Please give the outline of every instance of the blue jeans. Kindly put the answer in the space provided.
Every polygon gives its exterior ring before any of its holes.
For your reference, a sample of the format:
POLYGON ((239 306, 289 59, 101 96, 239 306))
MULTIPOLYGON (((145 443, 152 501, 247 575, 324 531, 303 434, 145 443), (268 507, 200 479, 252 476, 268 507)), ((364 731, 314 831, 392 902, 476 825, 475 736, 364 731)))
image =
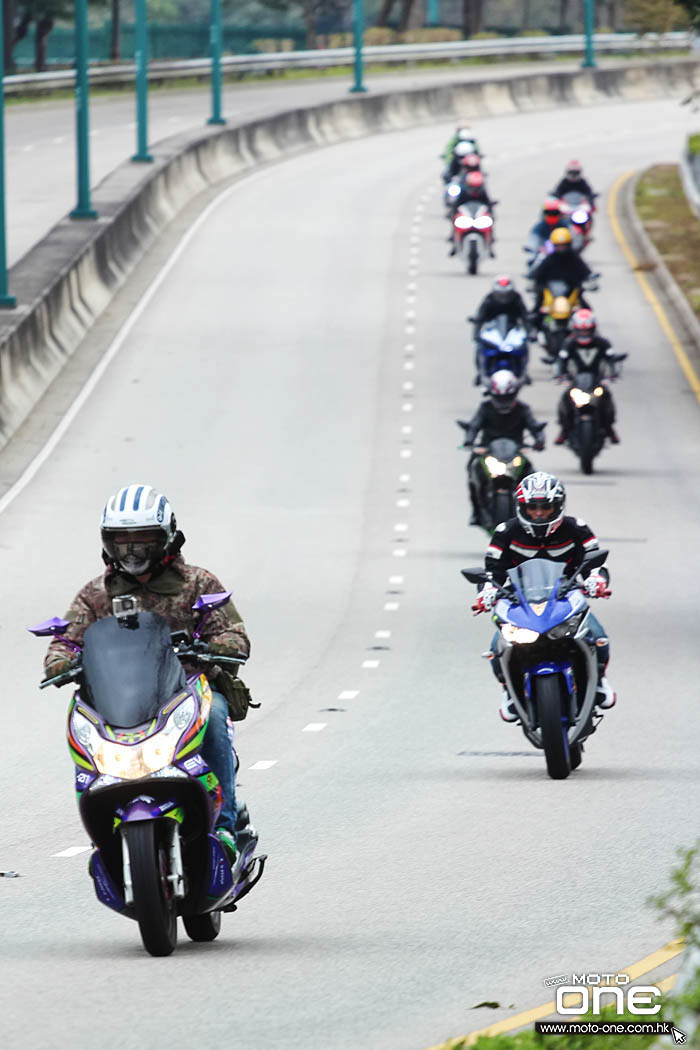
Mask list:
MULTIPOLYGON (((585 640, 595 651, 598 669, 598 681, 603 677, 609 658, 609 644, 604 628, 593 614, 589 612, 588 629, 585 640), (606 639, 605 644, 597 645, 598 639, 606 639)), ((493 657, 491 663, 493 672, 501 684, 505 684, 500 658, 498 651, 500 638, 500 631, 496 631, 490 647, 493 657)))
POLYGON ((237 812, 235 793, 235 769, 232 745, 227 725, 228 707, 224 695, 212 690, 212 705, 208 724, 201 750, 201 755, 218 779, 221 785, 223 796, 223 802, 216 826, 225 828, 235 835, 235 827, 237 812))

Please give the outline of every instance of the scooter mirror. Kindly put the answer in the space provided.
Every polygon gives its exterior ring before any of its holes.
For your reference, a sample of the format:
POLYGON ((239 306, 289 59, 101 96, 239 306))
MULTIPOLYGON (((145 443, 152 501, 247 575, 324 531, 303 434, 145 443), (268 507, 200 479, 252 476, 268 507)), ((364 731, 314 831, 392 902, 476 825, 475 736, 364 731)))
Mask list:
POLYGON ((36 626, 27 628, 28 631, 36 636, 57 636, 62 634, 69 625, 70 621, 64 620, 57 617, 54 617, 36 626))

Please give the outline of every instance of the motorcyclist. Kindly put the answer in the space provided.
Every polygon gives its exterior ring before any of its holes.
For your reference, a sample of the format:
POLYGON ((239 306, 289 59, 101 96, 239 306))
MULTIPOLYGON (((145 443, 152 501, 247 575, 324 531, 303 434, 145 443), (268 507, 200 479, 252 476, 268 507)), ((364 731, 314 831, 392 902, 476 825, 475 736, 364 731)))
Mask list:
MULTIPOLYGON (((554 366, 554 378, 562 378, 567 375, 574 379, 578 372, 591 372, 600 378, 617 377, 617 357, 609 340, 597 334, 595 317, 593 311, 583 308, 576 311, 572 319, 572 333, 563 344, 554 366)), ((615 405, 609 389, 604 385, 604 392, 600 399, 601 417, 607 435, 614 444, 618 444, 620 439, 615 429, 615 405)), ((565 391, 559 403, 558 412, 560 431, 554 444, 565 444, 572 421, 571 400, 565 391)))
MULTIPOLYGON (((480 443, 485 446, 498 438, 507 438, 522 446, 525 440, 525 432, 529 431, 533 439, 535 450, 542 451, 545 446, 543 431, 547 423, 537 423, 529 405, 517 399, 520 383, 512 372, 504 369, 493 373, 490 378, 487 395, 482 401, 477 411, 469 422, 457 420, 458 425, 465 431, 462 448, 471 447, 480 435, 480 443)), ((467 465, 468 484, 472 508, 471 526, 478 524, 478 486, 472 472, 480 456, 473 452, 467 465)))
POLYGON ((579 193, 587 198, 593 207, 596 194, 593 190, 590 184, 583 176, 581 163, 577 160, 570 160, 566 166, 565 173, 553 191, 554 196, 561 198, 566 194, 572 192, 579 193))
MULTIPOLYGON (((497 586, 506 582, 508 570, 534 557, 545 558, 566 564, 565 573, 569 575, 577 570, 586 554, 599 548, 597 539, 584 520, 565 515, 565 490, 558 478, 541 470, 525 477, 516 490, 516 517, 497 526, 485 555, 485 568, 494 580, 483 585, 472 608, 474 615, 491 611, 497 599, 497 586)), ((605 674, 609 658, 609 643, 603 627, 589 611, 587 642, 595 650, 598 670, 596 706, 603 709, 614 707, 616 695, 605 674)), ((518 717, 507 690, 499 655, 500 635, 497 631, 491 645, 493 672, 504 689, 500 710, 503 721, 516 722, 518 717)), ((591 570, 582 582, 582 588, 589 598, 608 598, 611 594, 608 569, 602 567, 591 570)))
MULTIPOLYGON (((464 178, 460 194, 452 200, 453 216, 461 205, 466 205, 470 203, 477 203, 485 205, 492 217, 497 201, 491 199, 486 189, 484 177, 482 171, 471 171, 464 178)), ((491 256, 495 255, 493 246, 495 241, 494 231, 495 223, 492 229, 489 247, 491 256)), ((452 242, 449 255, 456 255, 457 247, 453 234, 449 237, 452 242)))
MULTIPOLYGON (((565 228, 557 228, 552 233, 550 239, 554 247, 553 252, 540 263, 534 273, 536 289, 536 299, 530 319, 536 327, 541 327, 543 319, 541 309, 546 285, 552 281, 562 281, 571 289, 582 289, 583 283, 592 276, 592 272, 581 256, 573 248, 571 231, 565 228)), ((580 290, 578 299, 582 306, 590 308, 580 290)))
POLYGON ((538 239, 542 242, 546 241, 550 236, 554 229, 561 227, 568 228, 568 220, 563 214, 560 201, 555 197, 549 197, 543 203, 541 217, 535 225, 530 229, 530 238, 534 239, 538 239))
POLYGON ((510 328, 519 323, 527 327, 528 321, 528 310, 522 297, 516 289, 511 276, 501 274, 494 280, 491 290, 484 298, 480 304, 475 315, 467 319, 474 324, 474 339, 478 337, 481 327, 487 322, 502 315, 506 315, 508 319, 508 327, 510 328))
POLYGON ((474 152, 480 152, 470 124, 463 119, 456 127, 455 131, 450 138, 444 152, 444 160, 448 164, 458 143, 463 142, 469 142, 474 144, 474 152))
POLYGON ((443 181, 448 182, 459 174, 461 168, 461 164, 465 157, 470 156, 479 156, 478 148, 475 142, 471 140, 458 140, 451 154, 447 160, 446 167, 443 173, 443 181))
MULTIPOLYGON (((101 519, 102 556, 107 571, 86 584, 74 598, 64 618, 71 622, 63 634, 72 641, 80 643, 90 624, 112 614, 112 598, 127 594, 135 596, 141 609, 162 615, 172 630, 186 630, 190 635, 197 624, 197 617, 192 607, 201 594, 222 593, 226 589, 210 571, 186 563, 179 553, 186 539, 177 528, 176 519, 167 498, 149 485, 130 485, 121 489, 107 501, 101 519)), ((243 828, 237 818, 235 791, 235 766, 227 719, 229 708, 246 688, 233 672, 214 667, 207 672, 212 688, 213 703, 201 753, 219 780, 224 798, 216 829, 231 865, 235 863, 238 851, 254 832, 250 825, 243 828)), ((202 640, 207 642, 211 651, 225 655, 249 654, 250 644, 243 622, 233 603, 229 602, 211 615, 202 631, 202 640)), ((61 640, 52 640, 44 662, 47 679, 69 670, 75 653, 61 640)), ((240 817, 247 817, 247 810, 241 806, 240 817)))

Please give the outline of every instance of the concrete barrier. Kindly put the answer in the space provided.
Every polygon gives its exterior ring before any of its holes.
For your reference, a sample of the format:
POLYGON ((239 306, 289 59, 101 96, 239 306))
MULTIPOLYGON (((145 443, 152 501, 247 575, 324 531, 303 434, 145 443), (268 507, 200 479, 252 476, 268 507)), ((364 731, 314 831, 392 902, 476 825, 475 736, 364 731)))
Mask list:
POLYGON ((100 218, 93 221, 62 220, 10 271, 10 285, 19 307, 0 316, 0 448, 8 442, 150 245, 182 207, 207 187, 299 151, 357 137, 416 126, 465 114, 478 118, 523 111, 633 99, 653 99, 694 89, 700 78, 700 62, 693 58, 624 64, 599 70, 569 70, 547 75, 523 72, 402 92, 370 94, 287 112, 239 126, 211 127, 177 135, 153 146, 154 164, 146 166, 126 161, 97 186, 92 197, 100 218))

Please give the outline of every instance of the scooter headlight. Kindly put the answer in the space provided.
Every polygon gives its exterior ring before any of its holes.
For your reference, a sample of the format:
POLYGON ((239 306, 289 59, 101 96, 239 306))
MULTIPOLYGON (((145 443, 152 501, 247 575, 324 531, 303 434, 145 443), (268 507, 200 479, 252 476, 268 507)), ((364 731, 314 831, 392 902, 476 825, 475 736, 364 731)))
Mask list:
POLYGON ((93 755, 98 771, 104 774, 125 779, 136 779, 150 775, 166 767, 172 763, 178 741, 195 714, 196 706, 193 697, 187 697, 169 716, 164 727, 158 732, 135 744, 128 745, 105 740, 99 737, 99 747, 93 755))
POLYGON ((577 407, 583 407, 590 404, 591 400, 591 394, 578 388, 574 387, 569 392, 571 398, 577 407))
POLYGON ((505 640, 512 644, 530 644, 536 641, 540 637, 539 633, 533 630, 516 626, 510 623, 505 623, 501 625, 501 632, 505 640))
POLYGON ((491 476, 492 477, 504 476, 507 470, 507 465, 493 456, 486 456, 483 463, 491 476))

